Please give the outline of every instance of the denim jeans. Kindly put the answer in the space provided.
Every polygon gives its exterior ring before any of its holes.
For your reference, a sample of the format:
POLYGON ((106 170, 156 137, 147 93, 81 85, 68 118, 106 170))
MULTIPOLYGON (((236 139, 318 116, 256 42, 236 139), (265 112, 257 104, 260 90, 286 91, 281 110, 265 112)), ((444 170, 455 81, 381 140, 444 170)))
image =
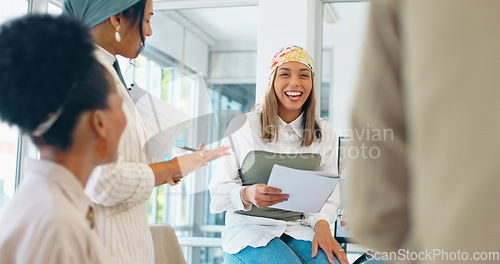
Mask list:
MULTIPOLYGON (((224 257, 227 264, 250 264, 254 263, 258 264, 262 263, 269 264, 318 264, 329 263, 326 253, 320 248, 318 248, 318 252, 315 258, 311 258, 312 248, 312 242, 310 241, 297 240, 285 234, 284 233, 281 237, 272 239, 266 246, 256 248, 248 246, 235 254, 229 254, 224 251, 224 257)), ((338 260, 334 257, 335 263, 339 264, 338 260)))

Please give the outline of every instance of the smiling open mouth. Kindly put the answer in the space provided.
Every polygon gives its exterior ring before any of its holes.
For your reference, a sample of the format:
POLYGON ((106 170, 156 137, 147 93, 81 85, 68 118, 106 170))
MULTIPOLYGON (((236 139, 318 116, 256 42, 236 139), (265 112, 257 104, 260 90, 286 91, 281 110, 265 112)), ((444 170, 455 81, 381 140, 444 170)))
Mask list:
POLYGON ((285 95, 293 101, 298 101, 302 95, 303 93, 304 92, 292 91, 287 91, 286 93, 285 91, 285 95))

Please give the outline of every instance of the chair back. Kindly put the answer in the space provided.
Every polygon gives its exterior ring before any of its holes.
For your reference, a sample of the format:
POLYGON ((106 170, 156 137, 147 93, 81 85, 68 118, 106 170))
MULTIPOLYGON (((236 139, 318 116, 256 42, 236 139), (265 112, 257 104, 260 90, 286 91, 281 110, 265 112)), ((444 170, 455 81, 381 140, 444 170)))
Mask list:
POLYGON ((154 225, 150 225, 150 229, 152 236, 154 247, 155 260, 155 264, 186 264, 181 248, 174 230, 172 227, 166 224, 156 224, 154 225))

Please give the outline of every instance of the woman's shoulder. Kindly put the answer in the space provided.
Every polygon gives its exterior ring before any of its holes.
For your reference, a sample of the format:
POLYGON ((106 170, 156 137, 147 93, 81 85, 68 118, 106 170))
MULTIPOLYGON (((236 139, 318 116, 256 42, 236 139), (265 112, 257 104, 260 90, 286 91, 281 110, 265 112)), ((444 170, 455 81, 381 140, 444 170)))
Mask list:
POLYGON ((256 148, 254 147, 260 144, 261 140, 261 135, 260 112, 250 112, 248 113, 241 114, 233 118, 227 127, 224 136, 225 144, 229 143, 233 146, 235 151, 237 151, 238 155, 243 157, 246 156, 248 150, 256 148))
POLYGON ((321 130, 322 136, 321 142, 323 143, 328 142, 335 142, 336 140, 336 134, 334 128, 331 123, 327 120, 321 117, 316 117, 316 120, 321 130))
POLYGON ((249 120, 249 121, 256 122, 260 122, 261 115, 261 111, 255 110, 257 111, 253 111, 246 113, 245 114, 249 120))
POLYGON ((261 123, 260 122, 260 112, 258 111, 251 111, 253 112, 243 113, 238 115, 233 118, 230 122, 228 128, 232 127, 232 128, 236 127, 240 127, 247 123, 253 124, 257 122, 261 123))
POLYGON ((64 192, 60 190, 58 184, 53 181, 46 178, 38 177, 40 178, 27 178, 23 183, 8 207, 5 212, 11 215, 16 219, 18 223, 12 223, 12 228, 19 228, 23 229, 35 225, 41 230, 49 232, 51 227, 56 229, 51 231, 58 231, 64 223, 74 227, 75 223, 75 219, 84 218, 79 214, 75 212, 75 205, 65 196, 64 192), (28 219, 30 221, 24 221, 28 219))
POLYGON ((320 127, 321 130, 327 132, 334 132, 334 129, 332 125, 329 121, 322 117, 316 116, 316 121, 320 127))
POLYGON ((225 135, 233 134, 238 132, 244 126, 249 124, 251 126, 255 125, 255 123, 259 121, 259 114, 254 112, 250 112, 248 113, 243 113, 238 115, 231 119, 226 129, 226 131, 225 135))

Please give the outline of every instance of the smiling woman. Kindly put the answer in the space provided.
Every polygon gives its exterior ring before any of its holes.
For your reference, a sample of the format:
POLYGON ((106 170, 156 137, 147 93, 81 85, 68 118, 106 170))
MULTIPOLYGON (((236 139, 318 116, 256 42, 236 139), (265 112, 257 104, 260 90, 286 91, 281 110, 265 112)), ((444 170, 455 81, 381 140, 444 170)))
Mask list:
POLYGON ((314 90, 314 77, 313 59, 303 48, 296 46, 289 46, 282 49, 276 53, 270 63, 268 88, 264 100, 261 117, 262 129, 262 137, 271 140, 278 140, 278 126, 277 115, 286 122, 291 122, 297 118, 303 112, 305 113, 304 122, 304 135, 303 142, 307 147, 311 144, 315 137, 320 140, 322 137, 321 131, 315 119, 316 96, 314 90), (292 98, 288 98, 284 91, 294 92, 292 98), (297 92, 304 93, 297 99, 297 92), (284 100, 286 96, 289 100, 284 100), (293 101, 298 99, 298 102, 293 101))
POLYGON ((300 114, 304 105, 309 98, 309 96, 312 90, 312 71, 305 65, 298 62, 290 61, 292 62, 287 62, 277 68, 275 75, 274 82, 274 91, 279 101, 278 108, 278 113, 284 122, 290 122, 296 119, 300 114))
POLYGON ((232 144, 234 154, 230 157, 223 157, 218 163, 209 187, 212 200, 211 205, 212 214, 226 211, 226 226, 223 232, 223 250, 226 263, 304 263, 347 263, 347 258, 339 244, 332 236, 329 225, 333 222, 340 201, 339 188, 335 187, 327 201, 318 213, 311 214, 268 208, 288 199, 288 194, 284 194, 278 189, 266 185, 273 165, 277 164, 299 169, 337 172, 335 146, 336 138, 333 128, 326 120, 315 116, 314 73, 313 60, 303 48, 296 46, 289 46, 282 49, 273 57, 269 71, 269 81, 262 109, 233 119, 229 127, 238 127, 233 131, 227 131, 221 144, 232 144), (265 152, 266 164, 254 162, 260 154, 265 152), (234 125, 244 119, 244 125, 234 125))

